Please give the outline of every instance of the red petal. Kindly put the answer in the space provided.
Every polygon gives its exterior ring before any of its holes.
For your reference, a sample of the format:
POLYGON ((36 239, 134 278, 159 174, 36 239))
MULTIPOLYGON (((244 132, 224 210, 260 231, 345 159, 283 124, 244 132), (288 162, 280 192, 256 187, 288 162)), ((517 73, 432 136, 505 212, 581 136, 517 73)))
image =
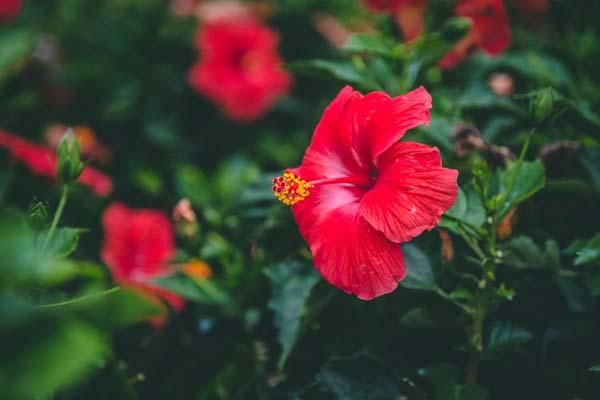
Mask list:
POLYGON ((414 0, 408 1, 400 2, 395 13, 395 19, 401 30, 406 41, 412 41, 418 38, 424 30, 424 17, 427 10, 428 0, 414 0))
POLYGON ((412 142, 401 142, 393 146, 378 159, 379 171, 375 186, 365 194, 360 203, 360 215, 377 230, 383 232, 388 239, 398 243, 408 241, 425 231, 433 228, 438 224, 443 213, 454 204, 457 194, 457 171, 441 167, 440 153, 436 148, 412 142))
POLYGON ((346 85, 340 92, 323 113, 320 121, 315 129, 311 143, 306 151, 303 161, 301 171, 297 172, 303 179, 310 180, 348 176, 357 176, 365 173, 357 163, 351 151, 353 130, 352 117, 348 110, 351 98, 361 97, 360 93, 356 92, 350 87, 346 85))
POLYGON ((360 163, 364 166, 371 166, 373 161, 382 153, 404 136, 407 131, 416 127, 430 122, 430 111, 432 104, 431 97, 424 87, 420 87, 408 93, 394 98, 382 92, 376 92, 370 93, 363 97, 355 97, 352 101, 352 111, 355 115, 355 132, 353 145, 360 163))
POLYGON ((347 293, 352 294, 363 300, 368 300, 392 292, 405 275, 405 269, 402 252, 399 246, 389 241, 379 232, 372 227, 359 215, 358 196, 352 188, 341 185, 333 185, 319 188, 304 201, 291 207, 302 234, 311 248, 314 264, 324 278, 330 283, 347 293), (344 198, 344 205, 336 208, 327 208, 334 205, 334 201, 326 202, 327 198, 332 195, 344 198))
POLYGON ((86 186, 91 190, 98 196, 105 197, 109 195, 112 191, 113 187, 112 180, 108 176, 96 169, 88 166, 83 171, 81 175, 78 180, 78 182, 86 186))
POLYGON ((157 211, 151 210, 130 210, 125 206, 119 203, 113 203, 108 207, 103 216, 102 220, 104 231, 104 241, 101 253, 101 258, 109 267, 116 281, 122 282, 124 281, 144 283, 156 278, 167 276, 173 272, 167 263, 174 253, 174 236, 170 222, 167 216, 157 211))

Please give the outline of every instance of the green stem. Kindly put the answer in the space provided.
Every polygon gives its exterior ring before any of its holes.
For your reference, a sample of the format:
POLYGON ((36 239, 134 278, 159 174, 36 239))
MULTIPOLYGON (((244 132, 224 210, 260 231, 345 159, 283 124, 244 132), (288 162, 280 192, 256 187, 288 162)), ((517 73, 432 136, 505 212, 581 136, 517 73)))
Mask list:
POLYGON ((480 356, 483 349, 483 325, 487 312, 487 307, 486 302, 481 299, 482 296, 479 296, 477 307, 473 314, 473 321, 470 334, 470 348, 469 359, 466 372, 466 382, 469 384, 473 384, 477 383, 479 367, 480 356))
POLYGON ((67 201, 68 193, 68 185, 64 183, 62 190, 61 198, 53 219, 52 223, 45 240, 41 251, 41 255, 44 255, 49 245, 57 227, 59 221, 61 217, 65 206, 67 201))

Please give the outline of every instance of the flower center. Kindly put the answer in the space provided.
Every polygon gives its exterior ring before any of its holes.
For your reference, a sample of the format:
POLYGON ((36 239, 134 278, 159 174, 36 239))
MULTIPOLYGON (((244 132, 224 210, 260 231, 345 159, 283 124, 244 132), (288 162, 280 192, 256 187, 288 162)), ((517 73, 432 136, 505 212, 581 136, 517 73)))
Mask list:
POLYGON ((277 198, 286 205, 289 206, 296 204, 304 200, 310 193, 309 189, 313 187, 313 185, 307 182, 298 176, 290 172, 285 172, 284 175, 273 179, 272 191, 277 198))
POLYGON ((306 181, 299 176, 289 171, 283 175, 273 179, 272 191, 277 198, 286 205, 290 206, 298 203, 306 199, 310 194, 310 189, 319 186, 330 184, 350 184, 367 189, 373 186, 375 178, 368 176, 361 177, 357 176, 321 179, 312 181, 306 181))

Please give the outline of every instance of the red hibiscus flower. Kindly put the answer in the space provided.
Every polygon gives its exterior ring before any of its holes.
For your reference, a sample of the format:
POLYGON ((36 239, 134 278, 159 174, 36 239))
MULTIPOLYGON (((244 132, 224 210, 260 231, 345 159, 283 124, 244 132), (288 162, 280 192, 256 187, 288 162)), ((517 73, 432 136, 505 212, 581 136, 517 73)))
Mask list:
POLYGON ((498 55, 505 51, 510 44, 511 36, 511 31, 507 14, 503 4, 502 0, 459 0, 457 5, 454 10, 455 15, 471 18, 472 22, 472 26, 467 36, 460 41, 440 62, 440 67, 447 69, 463 62, 473 50, 479 48, 491 56, 498 55))
MULTIPOLYGON (((0 131, 0 148, 6 148, 15 159, 25 164, 34 174, 47 177, 56 180, 56 176, 55 171, 57 163, 56 154, 51 148, 29 142, 23 139, 4 131, 0 131)), ((87 166, 83 171, 78 180, 78 182, 86 186, 97 195, 103 197, 109 195, 112 191, 113 186, 110 178, 95 168, 87 166)))
POLYGON ((283 62, 277 52, 278 36, 272 30, 253 19, 229 20, 222 19, 204 24, 197 35, 197 45, 201 54, 201 61, 191 69, 189 77, 191 85, 198 91, 223 107, 226 114, 233 119, 240 121, 251 121, 263 115, 279 97, 287 93, 291 83, 290 75, 281 68, 283 62))
POLYGON ((158 298, 164 299, 177 311, 182 310, 185 304, 184 300, 178 296, 166 290, 153 285, 152 280, 169 276, 176 270, 168 264, 175 253, 174 236, 173 230, 168 216, 158 211, 145 209, 132 210, 119 203, 113 203, 105 211, 102 218, 104 233, 104 240, 101 251, 101 259, 108 266, 115 281, 122 285, 143 291, 148 296, 158 302, 158 298))
POLYGON ((392 14, 404 37, 408 41, 412 41, 420 36, 424 29, 424 16, 428 4, 428 0, 364 0, 366 5, 373 11, 382 12, 388 12, 392 14))
POLYGON ((398 141, 408 130, 430 122, 431 97, 423 87, 394 99, 382 92, 374 92, 364 96, 347 86, 326 109, 315 131, 300 167, 286 171, 283 177, 274 179, 273 192, 284 204, 290 205, 301 233, 311 248, 314 264, 327 281, 344 291, 366 301, 393 291, 405 276, 403 256, 399 243, 406 242, 437 225, 443 213, 454 204, 457 194, 457 171, 443 168, 438 149, 417 143, 398 141))
POLYGON ((19 14, 22 7, 22 0, 0 0, 0 21, 5 22, 9 21, 15 18, 19 14))

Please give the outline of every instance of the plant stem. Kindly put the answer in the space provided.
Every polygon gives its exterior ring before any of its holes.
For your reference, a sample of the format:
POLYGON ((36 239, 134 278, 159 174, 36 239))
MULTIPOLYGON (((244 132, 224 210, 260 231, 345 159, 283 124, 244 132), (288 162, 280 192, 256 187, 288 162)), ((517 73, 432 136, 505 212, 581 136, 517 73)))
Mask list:
POLYGON ((55 308, 62 307, 77 303, 86 300, 102 297, 121 290, 121 288, 117 286, 102 292, 92 294, 83 296, 78 298, 75 298, 55 303, 40 305, 36 308, 40 309, 55 308))
POLYGON ((59 221, 62 215, 65 206, 67 201, 68 193, 68 185, 64 183, 62 191, 61 197, 50 228, 47 235, 42 248, 41 253, 42 257, 45 254, 57 227, 59 221))
POLYGON ((466 372, 466 382, 469 384, 476 384, 478 376, 480 355, 483 350, 483 325, 487 312, 487 303, 485 293, 480 293, 478 296, 477 306, 472 315, 473 320, 470 332, 470 348, 469 359, 466 372))

